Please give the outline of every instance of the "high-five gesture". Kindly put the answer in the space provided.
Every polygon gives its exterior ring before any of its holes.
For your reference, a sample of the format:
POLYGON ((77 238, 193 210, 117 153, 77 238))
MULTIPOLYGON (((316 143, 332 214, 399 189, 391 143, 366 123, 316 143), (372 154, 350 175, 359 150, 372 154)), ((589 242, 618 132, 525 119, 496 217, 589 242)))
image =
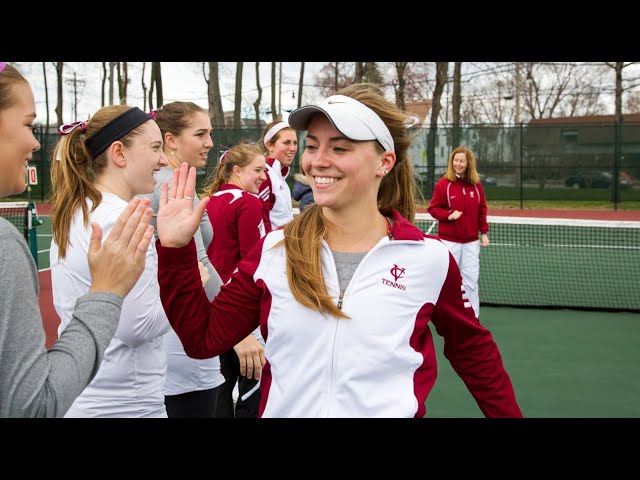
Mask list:
POLYGON ((153 235, 153 228, 150 224, 152 213, 149 199, 141 199, 135 196, 121 214, 106 239, 102 242, 102 229, 97 223, 91 222, 92 232, 88 253, 88 262, 91 275, 91 292, 105 291, 114 293, 124 298, 135 285, 144 269, 147 250, 153 235))
POLYGON ((176 248, 186 245, 194 236, 210 197, 204 197, 193 211, 193 200, 195 192, 196 169, 192 166, 189 170, 187 162, 183 162, 179 168, 175 169, 171 181, 169 189, 166 183, 161 186, 160 204, 157 216, 157 228, 159 240, 163 246, 176 248))

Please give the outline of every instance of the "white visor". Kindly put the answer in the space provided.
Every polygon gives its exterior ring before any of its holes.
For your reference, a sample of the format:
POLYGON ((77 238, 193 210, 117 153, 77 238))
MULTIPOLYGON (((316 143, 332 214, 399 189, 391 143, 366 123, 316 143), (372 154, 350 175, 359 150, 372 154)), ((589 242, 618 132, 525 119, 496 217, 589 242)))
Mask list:
POLYGON ((386 125, 376 113, 368 107, 353 98, 341 95, 335 95, 327 98, 317 106, 311 105, 299 108, 290 113, 288 120, 289 125, 296 130, 307 130, 311 118, 317 113, 323 113, 331 122, 340 133, 350 140, 359 141, 377 140, 385 150, 395 152, 393 139, 386 125))

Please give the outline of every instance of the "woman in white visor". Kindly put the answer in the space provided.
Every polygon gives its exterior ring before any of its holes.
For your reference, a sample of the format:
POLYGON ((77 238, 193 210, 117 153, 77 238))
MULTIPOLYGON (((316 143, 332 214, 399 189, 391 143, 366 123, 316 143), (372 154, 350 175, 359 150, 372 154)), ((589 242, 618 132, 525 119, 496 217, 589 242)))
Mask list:
POLYGON ((200 276, 192 237, 203 208, 194 209, 188 199, 195 186, 195 172, 188 172, 186 163, 173 174, 171 191, 178 191, 175 201, 167 201, 166 186, 158 217, 159 280, 164 308, 187 353, 201 358, 219 354, 234 345, 259 325, 265 341, 266 363, 261 374, 261 417, 423 417, 426 412, 425 401, 436 380, 436 358, 429 323, 445 338, 445 354, 487 417, 522 417, 511 382, 491 333, 482 325, 462 297, 460 271, 446 246, 436 237, 427 236, 412 224, 415 210, 415 178, 408 154, 410 139, 405 122, 409 117, 372 85, 355 83, 315 106, 305 106, 291 113, 289 123, 293 128, 308 131, 301 165, 313 189, 315 203, 281 229, 267 234, 245 257, 211 304, 201 288, 194 288, 200 276))

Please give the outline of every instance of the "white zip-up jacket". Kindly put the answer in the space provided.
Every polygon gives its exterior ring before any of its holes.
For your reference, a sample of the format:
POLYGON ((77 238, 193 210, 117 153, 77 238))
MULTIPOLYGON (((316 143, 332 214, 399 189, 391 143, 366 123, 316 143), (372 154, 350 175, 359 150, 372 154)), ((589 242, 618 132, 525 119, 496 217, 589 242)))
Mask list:
MULTIPOLYGON (((157 256, 154 244, 150 244, 147 250, 144 270, 133 288, 124 299, 120 318, 116 332, 105 352, 97 374, 75 401, 66 413, 65 417, 167 417, 163 390, 167 366, 167 358, 163 345, 163 335, 171 329, 159 300, 159 290, 157 276, 157 256)), ((57 332, 60 336, 70 323, 76 299, 90 291, 91 277, 87 256, 91 234, 90 224, 85 227, 81 209, 76 209, 69 231, 69 243, 64 260, 58 258, 58 245, 52 239, 50 255, 53 303, 61 321, 57 332)), ((98 223, 103 231, 103 239, 107 237, 127 203, 116 195, 104 192, 99 206, 89 214, 89 221, 98 223)), ((87 200, 88 208, 92 206, 91 200, 87 200)))
POLYGON ((286 180, 290 172, 290 167, 286 166, 282 166, 279 160, 272 158, 266 158, 266 166, 267 180, 261 184, 258 196, 263 200, 265 228, 268 221, 271 228, 267 228, 267 231, 278 229, 288 223, 293 219, 292 201, 291 192, 286 180))
MULTIPOLYGON (((265 417, 422 417, 425 413, 425 400, 436 379, 436 357, 428 323, 432 322, 445 340, 445 354, 464 381, 486 416, 521 416, 510 381, 490 332, 480 324, 465 296, 457 264, 444 244, 434 237, 425 237, 424 233, 394 212, 393 240, 385 237, 362 259, 342 297, 342 310, 351 319, 340 319, 305 308, 293 298, 287 281, 284 245, 276 246, 283 238, 283 230, 271 232, 238 264, 238 269, 213 302, 209 303, 200 285, 195 249, 192 243, 179 249, 163 248, 158 241, 160 295, 168 318, 184 345, 188 355, 199 358, 215 355, 233 346, 259 324, 266 342, 265 353, 267 363, 263 368, 261 383, 262 401, 259 414, 265 417)), ((341 294, 334 260, 329 246, 324 241, 321 248, 322 268, 328 291, 337 304, 341 294)))

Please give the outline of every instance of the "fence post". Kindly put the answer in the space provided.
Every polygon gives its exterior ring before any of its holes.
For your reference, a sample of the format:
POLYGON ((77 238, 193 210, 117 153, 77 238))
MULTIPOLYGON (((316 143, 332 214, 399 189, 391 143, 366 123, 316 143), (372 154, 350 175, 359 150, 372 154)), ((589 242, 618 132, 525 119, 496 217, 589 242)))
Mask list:
POLYGON ((520 122, 518 132, 517 130, 519 165, 519 175, 520 197, 520 209, 523 210, 523 184, 524 186, 523 177, 523 159, 524 155, 523 134, 523 124, 524 123, 520 122))
POLYGON ((620 200, 619 183, 619 167, 621 162, 622 142, 622 122, 617 119, 616 117, 614 127, 614 152, 613 165, 612 200, 614 204, 614 210, 618 210, 618 204, 620 200))

